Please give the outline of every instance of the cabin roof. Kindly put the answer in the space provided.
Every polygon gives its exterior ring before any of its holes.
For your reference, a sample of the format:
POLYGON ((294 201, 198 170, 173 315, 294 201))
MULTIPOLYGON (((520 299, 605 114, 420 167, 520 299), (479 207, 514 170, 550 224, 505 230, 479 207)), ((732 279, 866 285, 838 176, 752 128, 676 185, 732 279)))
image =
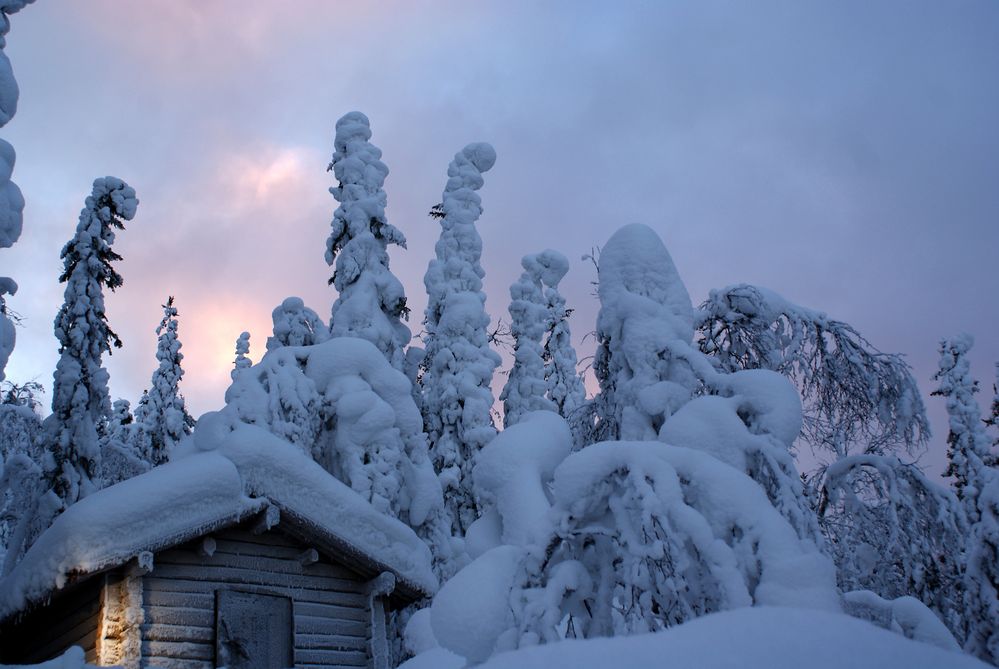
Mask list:
POLYGON ((405 524, 380 512, 293 445, 254 426, 240 426, 220 449, 191 454, 88 496, 58 516, 9 575, 0 581, 0 621, 49 597, 69 584, 127 563, 146 551, 154 553, 243 522, 271 507, 279 513, 279 528, 364 574, 394 573, 398 595, 413 599, 433 594, 438 587, 428 547, 405 524))

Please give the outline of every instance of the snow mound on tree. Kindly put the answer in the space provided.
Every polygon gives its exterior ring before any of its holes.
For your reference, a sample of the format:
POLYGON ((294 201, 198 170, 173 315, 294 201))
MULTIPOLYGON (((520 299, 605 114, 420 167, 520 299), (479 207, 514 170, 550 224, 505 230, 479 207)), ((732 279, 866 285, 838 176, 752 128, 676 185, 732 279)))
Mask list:
MULTIPOLYGON (((775 607, 763 607, 716 613, 662 632, 626 637, 567 641, 500 654, 482 665, 481 669, 550 669, 554 667, 571 667, 575 669, 643 669, 650 667, 667 666, 686 669, 799 669, 803 666, 815 669, 985 669, 987 665, 971 657, 907 639, 864 622, 844 615, 812 610, 775 607)), ((406 669, 427 669, 419 656, 402 666, 406 669)), ((434 664, 435 669, 451 669, 447 664, 434 664)))
POLYGON ((524 415, 520 422, 499 433, 478 455, 473 475, 478 495, 485 502, 495 504, 502 519, 502 543, 522 546, 533 542, 544 541, 551 525, 547 517, 550 506, 546 487, 558 465, 568 456, 572 446, 572 436, 566 421, 557 414, 547 411, 536 411, 524 415))
MULTIPOLYGON (((432 469, 423 432, 421 415, 412 397, 411 384, 404 374, 391 366, 377 348, 366 340, 341 336, 313 346, 282 346, 269 351, 260 363, 240 373, 226 393, 227 406, 221 410, 220 420, 233 430, 239 424, 257 425, 299 446, 383 512, 405 516, 413 527, 423 523, 435 507, 442 506, 441 492, 432 469), (324 429, 328 419, 334 419, 332 431, 324 429)), ((200 448, 210 448, 214 446, 197 439, 200 448)), ((205 428, 207 432, 223 428, 205 428)))

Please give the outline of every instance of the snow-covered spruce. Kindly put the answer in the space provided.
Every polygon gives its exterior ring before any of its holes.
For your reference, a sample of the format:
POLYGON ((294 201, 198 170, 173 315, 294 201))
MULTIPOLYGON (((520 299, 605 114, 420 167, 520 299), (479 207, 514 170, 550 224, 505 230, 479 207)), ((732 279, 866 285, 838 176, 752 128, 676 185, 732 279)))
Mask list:
POLYGON ((958 497, 963 502, 968 520, 973 524, 978 518, 979 511, 977 501, 982 485, 980 478, 991 459, 989 440, 981 416, 980 408, 974 396, 978 389, 978 382, 971 377, 968 354, 974 342, 970 334, 962 334, 953 338, 941 341, 939 367, 933 378, 940 385, 931 394, 945 398, 949 420, 948 447, 948 466, 943 475, 953 477, 953 484, 958 497))
POLYGON ((999 667, 999 468, 992 466, 984 469, 978 479, 979 491, 977 498, 977 521, 971 525, 965 552, 965 612, 968 629, 967 639, 964 647, 966 651, 994 665, 999 667))
POLYGON ((930 433, 918 387, 901 355, 880 353, 848 324, 831 319, 824 314, 793 304, 770 290, 744 283, 713 291, 696 315, 700 349, 716 360, 724 371, 761 368, 773 370, 791 378, 798 386, 805 409, 804 438, 815 451, 837 458, 856 452, 882 454, 903 449, 911 454, 924 445, 930 433))
POLYGON ((245 331, 240 334, 235 343, 235 357, 233 365, 233 369, 230 373, 231 378, 234 382, 242 372, 252 366, 252 361, 248 356, 250 349, 250 333, 245 331))
POLYGON ((41 420, 37 412, 37 403, 34 398, 34 392, 41 389, 38 384, 28 383, 21 386, 7 382, 0 405, 0 575, 9 548, 12 563, 18 559, 21 546, 17 538, 22 521, 31 519, 25 517, 34 497, 39 491, 41 480, 41 471, 36 463, 41 461, 42 455, 38 439, 41 429, 41 420))
POLYGON ((194 425, 194 420, 187 411, 183 397, 180 392, 179 385, 184 373, 181 364, 184 356, 180 351, 182 345, 178 336, 178 312, 174 304, 174 299, 171 295, 163 306, 164 315, 156 330, 158 340, 156 356, 158 364, 152 375, 149 388, 136 408, 135 419, 142 442, 138 455, 152 466, 157 466, 167 461, 170 453, 180 440, 189 435, 194 425))
POLYGON ((577 371, 577 355, 571 343, 571 333, 568 320, 571 310, 567 309, 565 299, 558 290, 559 283, 568 270, 568 259, 560 253, 549 249, 531 258, 531 265, 539 265, 548 311, 548 329, 543 348, 547 397, 554 403, 559 414, 568 420, 572 418, 585 401, 585 391, 582 378, 577 371))
MULTIPOLYGON (((13 146, 0 138, 0 249, 11 247, 19 238, 22 230, 24 201, 21 191, 11 180, 16 157, 13 146)), ((33 0, 4 0, 0 5, 0 128, 7 124, 16 113, 19 92, 10 62, 5 53, 6 36, 10 28, 9 15, 17 12, 33 0)), ((16 294, 17 283, 9 277, 0 277, 0 381, 5 378, 4 369, 15 344, 16 334, 14 323, 8 312, 4 296, 16 294)))
POLYGON ((403 373, 393 368, 379 351, 366 340, 340 336, 314 346, 283 346, 268 352, 260 363, 241 372, 226 393, 226 405, 220 412, 202 415, 194 440, 218 433, 226 434, 242 423, 258 426, 298 447, 377 509, 406 523, 430 546, 438 573, 446 577, 456 569, 441 491, 430 460, 420 414, 413 400, 410 383, 403 373))
MULTIPOLYGON (((144 434, 132 414, 128 400, 120 399, 113 402, 112 413, 100 441, 101 447, 102 475, 103 486, 107 487, 145 472, 151 468, 151 462, 143 456, 143 448, 149 445, 148 435, 144 434)), ((144 392, 143 399, 149 394, 144 392)))
POLYGON ((689 296, 668 252, 656 233, 645 225, 633 224, 621 228, 612 236, 600 253, 598 270, 600 309, 597 324, 598 345, 593 368, 600 386, 600 394, 595 402, 596 418, 592 440, 605 439, 640 440, 654 439, 664 420, 689 400, 699 383, 688 359, 676 356, 676 349, 690 348, 694 332, 694 314, 689 296))
MULTIPOLYGON (((999 361, 995 365, 995 380, 993 386, 993 398, 990 410, 990 416, 985 422, 996 431, 993 441, 993 448, 999 448, 999 361)), ((993 454, 992 465, 999 465, 999 454, 993 454)))
POLYGON ((266 348, 269 351, 282 346, 307 346, 325 342, 329 337, 328 328, 316 312, 305 306, 303 300, 298 297, 288 297, 277 307, 272 311, 273 335, 267 339, 266 348))
POLYGON ((895 456, 868 455, 846 456, 826 468, 821 486, 819 517, 829 551, 837 566, 837 580, 842 591, 868 590, 889 601, 911 595, 930 608, 957 638, 965 637, 960 550, 967 530, 958 501, 952 493, 931 481, 914 465, 901 463, 895 456))
POLYGON ((134 190, 123 181, 114 177, 97 178, 80 216, 75 236, 64 246, 61 255, 65 266, 59 281, 66 283, 65 301, 55 319, 55 335, 60 344, 60 356, 54 376, 52 404, 52 414, 45 420, 43 436, 52 456, 47 473, 53 490, 65 508, 100 487, 100 453, 98 428, 104 425, 111 412, 107 372, 102 365, 102 356, 114 346, 121 347, 121 341, 109 326, 105 312, 103 291, 105 287, 113 291, 122 284, 122 278, 110 263, 122 258, 112 250, 116 230, 124 229, 124 222, 134 217, 138 203, 134 190))
POLYGON ((482 242, 474 224, 482 213, 481 200, 476 192, 484 183, 482 175, 495 164, 495 150, 488 144, 473 142, 457 153, 448 168, 448 180, 440 207, 441 236, 435 246, 436 256, 429 264, 424 280, 428 295, 424 324, 425 355, 423 360, 422 407, 425 428, 430 440, 433 462, 440 479, 456 534, 462 535, 477 516, 477 504, 471 492, 470 476, 475 454, 496 434, 491 415, 493 396, 490 385, 494 371, 500 362, 500 356, 490 349, 487 329, 490 320, 484 309, 485 295, 482 290, 483 270, 480 263, 482 242))
POLYGON ((555 404, 546 397, 545 363, 542 340, 550 325, 550 317, 545 298, 541 274, 543 268, 538 261, 538 254, 523 257, 521 264, 524 270, 519 279, 510 288, 511 302, 509 308, 511 319, 511 332, 514 338, 514 363, 500 396, 504 407, 504 428, 517 423, 525 413, 538 410, 555 410, 555 404))
POLYGON ((388 244, 406 247, 405 236, 388 222, 385 213, 386 195, 382 187, 389 170, 381 160, 381 151, 369 142, 372 135, 368 118, 360 112, 350 112, 336 122, 335 151, 328 169, 333 171, 340 185, 329 189, 340 205, 335 211, 327 244, 325 257, 328 264, 336 267, 331 281, 340 294, 332 308, 330 331, 333 337, 350 336, 366 339, 379 349, 396 369, 404 369, 404 349, 411 337, 410 329, 402 322, 409 314, 402 283, 389 271, 388 244))

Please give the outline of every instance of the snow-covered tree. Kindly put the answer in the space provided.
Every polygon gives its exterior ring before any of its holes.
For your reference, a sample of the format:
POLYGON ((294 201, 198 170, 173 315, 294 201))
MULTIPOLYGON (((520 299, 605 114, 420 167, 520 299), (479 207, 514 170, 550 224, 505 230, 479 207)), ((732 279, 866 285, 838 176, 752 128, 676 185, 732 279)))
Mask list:
MULTIPOLYGON (((0 480, 4 477, 3 471, 5 462, 13 463, 7 478, 7 486, 0 485, 0 565, 9 539, 21 515, 17 490, 21 486, 15 482, 21 472, 16 462, 18 458, 24 458, 33 465, 41 460, 41 452, 37 445, 38 436, 41 431, 42 421, 37 412, 38 402, 35 398, 35 393, 41 391, 41 386, 33 382, 18 385, 5 380, 0 405, 0 480)), ((35 466, 28 469, 38 473, 39 469, 35 466)))
POLYGON ((557 251, 547 250, 536 257, 536 262, 543 267, 542 279, 548 310, 548 328, 543 348, 547 397, 554 403, 559 414, 569 420, 585 402, 585 390, 582 378, 577 370, 577 356, 571 342, 571 332, 568 319, 572 311, 567 308, 565 299, 558 290, 559 283, 568 270, 568 259, 557 251))
POLYGON ((644 440, 655 438, 664 420, 689 400, 700 385, 687 354, 694 335, 694 313, 688 293, 667 250, 656 233, 645 225, 626 225, 614 233, 600 253, 598 272, 598 293, 601 306, 597 323, 598 345, 594 361, 594 371, 600 386, 600 394, 592 405, 597 416, 591 441, 607 439, 644 440))
MULTIPOLYGON (((999 449, 999 361, 995 366, 996 377, 993 386, 993 399, 991 404, 990 415, 986 422, 990 426, 996 431, 993 441, 993 447, 999 449)), ((999 454, 993 453, 993 464, 999 464, 999 454)))
POLYGON ((831 453, 835 459, 854 453, 886 454, 901 449, 914 454, 928 439, 929 429, 924 407, 910 368, 900 355, 880 353, 850 325, 828 318, 825 314, 795 305, 769 290, 745 284, 712 291, 696 316, 700 348, 727 371, 762 368, 776 371, 792 379, 799 388, 805 410, 804 439, 816 453, 831 453))
POLYGON ((953 484, 958 497, 964 504, 969 523, 977 522, 979 512, 977 500, 982 485, 979 479, 991 460, 989 440, 981 417, 980 408, 974 396, 978 389, 978 382, 971 377, 968 354, 974 342, 970 334, 962 334, 953 338, 941 340, 939 367, 933 378, 940 385, 931 395, 944 397, 949 420, 948 447, 948 466, 943 475, 953 477, 953 484))
MULTIPOLYGON (((0 138, 0 249, 11 247, 18 239, 22 231, 24 200, 20 190, 11 180, 16 156, 12 145, 0 138)), ((10 17, 33 0, 1 0, 0 5, 0 128, 7 124, 16 113, 19 92, 10 62, 5 53, 6 36, 10 28, 10 17)), ((16 294, 17 283, 9 277, 0 277, 0 380, 5 379, 4 370, 15 343, 16 336, 15 325, 9 313, 4 296, 16 294)))
POLYGON ((474 456, 496 433, 491 414, 493 399, 490 383, 501 358, 489 348, 488 325, 490 320, 485 311, 485 294, 481 291, 484 272, 480 263, 482 242, 474 224, 482 213, 481 199, 476 192, 484 183, 482 175, 494 165, 497 154, 489 144, 472 143, 458 153, 448 167, 448 179, 438 211, 442 234, 435 246, 436 256, 429 264, 424 281, 429 296, 424 323, 425 355, 423 359, 422 408, 425 428, 430 440, 434 465, 440 477, 456 532, 462 535, 477 515, 477 505, 471 490, 470 477, 474 456))
POLYGON ((446 579, 456 568, 451 544, 450 521, 445 512, 441 489, 431 462, 420 414, 413 400, 411 386, 403 373, 393 368, 378 349, 363 339, 343 337, 304 347, 280 346, 268 352, 258 364, 239 373, 226 393, 226 407, 220 412, 201 417, 194 438, 197 444, 200 435, 226 434, 240 424, 252 424, 292 443, 380 511, 407 523, 431 548, 438 574, 446 579))
POLYGON ((100 463, 99 430, 111 412, 107 372, 102 365, 102 354, 122 345, 120 339, 111 329, 106 318, 103 291, 105 287, 113 291, 122 284, 122 278, 110 263, 122 258, 111 249, 116 230, 124 229, 124 222, 134 217, 138 203, 134 190, 117 177, 97 178, 81 213, 75 236, 64 247, 61 254, 65 266, 59 281, 66 282, 65 301, 55 320, 55 334, 60 344, 60 358, 54 375, 52 413, 45 421, 44 438, 51 453, 53 470, 45 472, 56 495, 68 506, 100 487, 100 463))
POLYGON ((184 356, 180 351, 182 345, 178 337, 178 312, 174 304, 174 299, 171 295, 163 306, 164 315, 155 332, 158 336, 157 353, 158 365, 151 377, 150 387, 136 408, 135 421, 144 438, 144 444, 139 455, 153 466, 166 462, 172 449, 185 437, 191 434, 194 420, 187 411, 183 397, 178 387, 184 373, 181 364, 184 356))
POLYGON ((406 247, 405 236, 388 222, 385 213, 386 195, 382 187, 389 170, 381 160, 381 151, 369 142, 372 135, 368 118, 360 112, 350 112, 336 122, 335 151, 328 169, 333 171, 339 185, 329 190, 341 205, 335 211, 325 255, 328 264, 336 267, 331 281, 340 295, 332 307, 330 330, 332 336, 351 336, 367 339, 382 351, 395 368, 404 370, 404 349, 412 336, 404 322, 409 312, 402 283, 389 271, 388 244, 406 247))
POLYGON ((968 632, 965 650, 987 662, 999 667, 999 469, 993 465, 984 469, 979 478, 980 491, 977 497, 977 521, 971 525, 966 549, 965 584, 965 603, 968 632))
POLYGON ((329 332, 325 324, 315 311, 305 306, 303 300, 298 297, 288 297, 277 307, 272 311, 273 329, 273 336, 268 337, 266 344, 267 351, 283 346, 307 346, 325 342, 329 337, 329 332))
POLYGON ((252 366, 252 361, 248 356, 250 349, 250 333, 245 331, 238 336, 235 345, 235 354, 234 367, 230 374, 233 381, 236 380, 242 371, 252 366))
MULTIPOLYGON (((112 412, 101 440, 102 481, 105 488, 150 470, 151 464, 145 456, 149 451, 150 436, 136 422, 130 408, 129 400, 120 399, 113 402, 112 412)), ((144 392, 142 399, 146 400, 148 393, 144 392)))
POLYGON ((523 274, 510 288, 511 302, 509 308, 511 319, 511 332, 514 338, 514 363, 500 396, 504 404, 504 428, 514 424, 526 413, 538 410, 556 410, 556 406, 546 395, 547 389, 544 351, 542 345, 542 340, 550 323, 550 315, 545 296, 541 273, 542 267, 536 254, 522 258, 523 274))
POLYGON ((572 438, 567 422, 552 412, 534 412, 498 435, 481 453, 473 477, 487 511, 468 531, 466 542, 474 561, 445 583, 433 602, 429 616, 439 644, 477 664, 494 653, 569 637, 615 636, 661 630, 711 612, 758 604, 838 609, 833 565, 814 544, 802 540, 773 507, 755 482, 710 454, 654 442, 602 442, 572 453, 572 438))
POLYGON ((888 600, 908 595, 915 596, 934 612, 957 638, 965 637, 961 551, 966 529, 960 504, 952 493, 932 482, 914 465, 901 463, 895 456, 860 454, 843 458, 826 468, 821 486, 819 517, 829 550, 837 566, 838 583, 843 591, 869 590, 888 600))

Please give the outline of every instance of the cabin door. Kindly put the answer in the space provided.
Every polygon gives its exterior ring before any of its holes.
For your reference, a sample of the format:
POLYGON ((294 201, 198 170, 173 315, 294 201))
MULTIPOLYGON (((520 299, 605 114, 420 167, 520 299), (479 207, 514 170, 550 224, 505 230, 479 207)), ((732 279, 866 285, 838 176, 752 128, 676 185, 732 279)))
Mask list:
POLYGON ((216 666, 231 669, 275 669, 293 666, 293 616, 291 599, 286 597, 219 589, 216 593, 216 666))

